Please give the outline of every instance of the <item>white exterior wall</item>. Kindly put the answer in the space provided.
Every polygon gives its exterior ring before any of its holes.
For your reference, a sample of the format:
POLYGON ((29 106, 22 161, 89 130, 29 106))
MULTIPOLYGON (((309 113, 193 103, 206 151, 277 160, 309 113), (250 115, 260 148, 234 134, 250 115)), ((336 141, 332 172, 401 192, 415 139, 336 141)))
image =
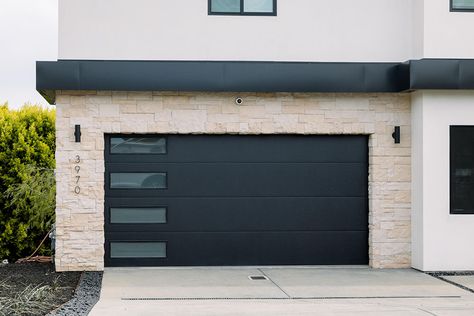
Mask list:
POLYGON ((277 17, 251 16, 208 16, 208 0, 60 0, 59 5, 59 59, 155 60, 253 60, 290 61, 340 61, 369 62, 373 61, 396 62, 408 60, 413 56, 413 8, 412 0, 357 0, 322 1, 308 0, 278 0, 278 13, 277 17))
POLYGON ((426 271, 447 270, 474 270, 474 248, 472 244, 474 240, 474 215, 450 215, 450 148, 449 129, 450 125, 474 125, 474 91, 425 91, 415 93, 412 98, 412 121, 413 151, 412 172, 413 176, 412 193, 413 198, 412 221, 412 264, 415 268, 426 271))
POLYGON ((474 12, 450 12, 450 0, 413 0, 413 40, 414 58, 474 58, 474 42, 472 32, 474 29, 474 12))
POLYGON ((426 58, 474 58, 474 37, 472 32, 474 29, 474 12, 450 12, 450 0, 424 0, 424 51, 423 56, 426 58))

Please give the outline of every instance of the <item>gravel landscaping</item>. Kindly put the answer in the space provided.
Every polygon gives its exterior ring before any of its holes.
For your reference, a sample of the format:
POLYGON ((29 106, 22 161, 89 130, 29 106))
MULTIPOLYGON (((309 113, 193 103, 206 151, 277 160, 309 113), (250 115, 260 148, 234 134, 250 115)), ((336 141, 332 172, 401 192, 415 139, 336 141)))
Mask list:
POLYGON ((0 265, 0 316, 21 315, 42 316, 70 300, 74 294, 81 275, 81 272, 65 272, 59 273, 55 272, 54 267, 51 263, 23 263, 21 264, 12 264, 0 265))
POLYGON ((57 309, 48 314, 48 316, 86 316, 99 299, 103 272, 84 272, 74 295, 72 299, 57 309))

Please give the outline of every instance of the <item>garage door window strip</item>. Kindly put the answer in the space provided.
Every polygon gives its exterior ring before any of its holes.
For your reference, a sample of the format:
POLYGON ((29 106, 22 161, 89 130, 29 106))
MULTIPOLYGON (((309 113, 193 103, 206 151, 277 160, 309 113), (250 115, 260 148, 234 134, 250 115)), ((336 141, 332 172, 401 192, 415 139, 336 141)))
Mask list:
POLYGON ((113 224, 163 224, 167 223, 167 207, 154 207, 156 208, 148 207, 111 207, 110 210, 110 223, 113 224))
POLYGON ((113 189, 167 189, 167 172, 139 173, 133 173, 110 173, 110 188, 113 189))
POLYGON ((167 145, 166 138, 162 137, 152 137, 148 136, 132 137, 114 137, 116 136, 110 138, 110 154, 123 154, 144 155, 142 154, 152 155, 156 154, 161 155, 167 153, 167 145))
POLYGON ((166 242, 158 242, 154 241, 150 242, 123 242, 110 242, 110 254, 111 258, 167 258, 167 246, 166 242))

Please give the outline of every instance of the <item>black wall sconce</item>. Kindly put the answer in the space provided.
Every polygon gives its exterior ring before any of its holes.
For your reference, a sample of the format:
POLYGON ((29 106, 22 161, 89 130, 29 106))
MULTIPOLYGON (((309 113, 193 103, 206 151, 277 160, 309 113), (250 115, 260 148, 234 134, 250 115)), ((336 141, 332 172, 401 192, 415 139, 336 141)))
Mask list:
POLYGON ((75 142, 77 143, 81 142, 81 126, 79 125, 75 125, 75 130, 74 134, 75 138, 75 142))
POLYGON ((395 126, 394 131, 392 134, 392 138, 394 139, 394 143, 396 144, 400 144, 400 126, 395 126))

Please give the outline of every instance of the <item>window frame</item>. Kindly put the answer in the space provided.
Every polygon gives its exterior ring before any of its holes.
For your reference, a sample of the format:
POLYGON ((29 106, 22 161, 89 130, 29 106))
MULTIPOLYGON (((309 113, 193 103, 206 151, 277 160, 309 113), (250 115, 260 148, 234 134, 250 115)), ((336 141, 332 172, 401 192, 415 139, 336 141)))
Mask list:
POLYGON ((469 12, 474 13, 474 8, 470 9, 462 9, 454 8, 454 0, 450 0, 450 12, 469 12))
POLYGON ((225 16, 277 16, 277 0, 273 0, 273 12, 245 12, 244 9, 244 1, 246 0, 240 0, 240 12, 214 12, 210 9, 212 9, 212 1, 214 0, 208 0, 208 15, 225 16))
POLYGON ((474 126, 468 125, 449 125, 449 142, 450 140, 449 149, 449 181, 450 188, 449 191, 450 211, 450 215, 474 215, 474 205, 471 210, 465 211, 458 211, 454 208, 455 200, 455 168, 456 170, 455 161, 455 147, 454 134, 454 130, 458 128, 471 128, 474 133, 474 126))

